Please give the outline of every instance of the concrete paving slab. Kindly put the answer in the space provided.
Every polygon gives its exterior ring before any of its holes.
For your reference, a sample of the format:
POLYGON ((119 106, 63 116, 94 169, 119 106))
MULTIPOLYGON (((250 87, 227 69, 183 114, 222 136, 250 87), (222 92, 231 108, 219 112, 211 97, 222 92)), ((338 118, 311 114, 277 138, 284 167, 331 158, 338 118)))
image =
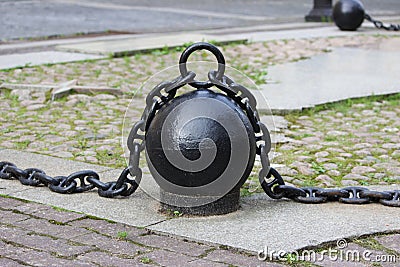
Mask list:
POLYGON ((325 242, 334 241, 342 238, 346 238, 381 232, 396 231, 400 229, 400 209, 387 207, 378 204, 358 205, 349 205, 337 203, 329 203, 318 205, 306 205, 287 200, 272 200, 263 194, 242 199, 240 210, 234 213, 218 216, 194 218, 176 218, 148 227, 152 230, 182 236, 192 240, 217 243, 253 252, 257 252, 267 247, 271 251, 277 251, 282 250, 288 252, 300 249, 309 246, 314 246, 325 242))
POLYGON ((30 189, 29 187, 25 187, 19 186, 19 182, 14 180, 5 180, 1 179, 0 182, 0 194, 3 195, 8 195, 19 192, 28 190, 30 189), (17 187, 16 185, 17 183, 17 187))
POLYGON ((393 46, 385 46, 377 49, 343 48, 334 49, 333 52, 317 55, 310 59, 286 64, 272 66, 268 68, 268 76, 269 82, 265 85, 260 86, 261 92, 254 93, 258 100, 259 110, 268 111, 270 107, 273 111, 284 111, 297 110, 325 103, 365 96, 390 94, 400 92, 400 86, 397 76, 400 70, 400 64, 397 63, 400 56, 400 51, 389 48, 393 46))
POLYGON ((56 51, 44 51, 42 52, 36 52, 17 54, 0 55, 0 69, 5 69, 19 67, 46 64, 60 63, 67 62, 80 61, 92 59, 99 59, 104 57, 97 55, 91 55, 79 53, 72 53, 56 51))
POLYGON ((111 168, 82 162, 67 160, 63 159, 54 157, 26 152, 15 150, 9 149, 5 149, 1 151, 0 157, 0 161, 8 161, 14 163, 18 167, 22 169, 29 168, 38 168, 44 170, 49 176, 67 175, 80 170, 94 170, 99 173, 114 170, 111 168))
POLYGON ((188 42, 211 41, 226 42, 247 40, 246 38, 233 35, 226 36, 210 35, 191 33, 179 33, 181 34, 157 35, 149 35, 126 38, 127 39, 111 40, 99 41, 83 43, 60 45, 56 47, 57 50, 64 51, 95 54, 106 55, 126 55, 135 52, 163 48, 167 46, 172 47, 180 46, 188 42))

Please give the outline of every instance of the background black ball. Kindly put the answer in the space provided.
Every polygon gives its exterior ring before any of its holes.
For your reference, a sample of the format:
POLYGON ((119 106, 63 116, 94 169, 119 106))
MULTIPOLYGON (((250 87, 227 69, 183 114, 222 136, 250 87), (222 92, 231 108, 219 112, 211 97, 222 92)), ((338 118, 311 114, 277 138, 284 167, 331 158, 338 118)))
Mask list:
POLYGON ((333 12, 333 19, 335 23, 341 30, 346 31, 354 31, 361 26, 363 22, 365 14, 364 8, 361 2, 357 0, 340 0, 334 5, 333 12))

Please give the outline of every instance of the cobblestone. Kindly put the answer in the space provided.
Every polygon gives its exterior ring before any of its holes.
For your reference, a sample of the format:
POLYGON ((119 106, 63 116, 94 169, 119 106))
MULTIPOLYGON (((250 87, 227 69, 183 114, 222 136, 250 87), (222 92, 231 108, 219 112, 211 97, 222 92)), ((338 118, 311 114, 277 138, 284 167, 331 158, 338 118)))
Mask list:
POLYGON ((71 267, 76 266, 94 266, 83 262, 73 260, 69 260, 56 257, 47 252, 39 251, 27 248, 10 245, 8 245, 2 250, 1 255, 8 258, 22 262, 26 265, 39 266, 52 266, 56 267, 61 266, 67 266, 71 267))
POLYGON ((399 255, 400 253, 400 234, 394 234, 396 235, 392 235, 377 237, 376 239, 378 242, 387 248, 397 252, 399 255))
POLYGON ((199 256, 205 253, 206 251, 211 249, 212 247, 200 244, 189 242, 182 242, 170 237, 154 235, 145 235, 137 238, 136 241, 147 246, 163 248, 164 249, 185 254, 191 256, 199 256))
POLYGON ((87 229, 91 231, 94 231, 102 235, 106 235, 110 237, 116 238, 118 237, 118 233, 123 232, 127 234, 126 239, 135 241, 137 236, 141 236, 147 234, 146 230, 126 225, 108 222, 104 220, 86 219, 81 220, 77 220, 69 223, 69 225, 73 226, 77 229, 87 229))
POLYGON ((142 255, 142 261, 148 260, 148 259, 152 262, 157 263, 163 266, 170 266, 185 267, 189 264, 187 263, 194 261, 196 258, 185 255, 179 254, 179 253, 162 250, 157 250, 150 253, 142 255))
POLYGON ((117 267, 122 266, 149 266, 141 263, 137 259, 121 258, 120 257, 111 255, 107 253, 98 251, 93 251, 95 252, 91 252, 84 254, 78 256, 77 259, 81 261, 93 264, 93 266, 113 266, 117 267))
MULTIPOLYGON (((236 254, 226 250, 215 250, 208 254, 205 258, 206 259, 218 262, 226 262, 233 265, 236 265, 249 267, 258 266, 260 265, 260 261, 256 257, 252 257, 240 254, 236 254)), ((267 266, 281 266, 283 265, 272 263, 264 263, 266 267, 267 266)))
POLYGON ((0 210, 0 217, 1 215, 0 221, 1 223, 8 224, 16 222, 25 220, 30 218, 28 215, 16 213, 11 211, 6 211, 0 210))
POLYGON ((149 249, 137 245, 126 240, 120 240, 116 238, 112 238, 104 236, 100 234, 94 233, 90 233, 88 234, 79 236, 71 239, 74 242, 93 246, 98 249, 103 250, 109 251, 114 254, 127 255, 135 256, 144 252, 150 251, 149 249))
POLYGON ((47 219, 47 220, 51 220, 56 222, 65 223, 78 219, 86 217, 86 215, 77 213, 69 213, 69 217, 66 217, 64 211, 58 211, 50 207, 48 207, 44 209, 41 209, 31 214, 34 216, 47 219))
POLYGON ((45 251, 57 253, 58 255, 68 257, 83 253, 92 249, 90 246, 84 246, 69 244, 66 240, 60 239, 55 239, 51 237, 32 233, 29 231, 21 230, 14 228, 4 228, 1 230, 2 234, 2 238, 4 238, 8 241, 10 241, 21 246, 28 247, 40 251, 45 251))
POLYGON ((31 218, 26 220, 15 222, 13 224, 14 226, 25 229, 24 230, 32 228, 33 225, 36 233, 44 235, 48 235, 52 237, 59 238, 67 239, 90 233, 90 231, 86 229, 82 228, 74 227, 67 225, 51 223, 49 221, 42 219, 31 218))

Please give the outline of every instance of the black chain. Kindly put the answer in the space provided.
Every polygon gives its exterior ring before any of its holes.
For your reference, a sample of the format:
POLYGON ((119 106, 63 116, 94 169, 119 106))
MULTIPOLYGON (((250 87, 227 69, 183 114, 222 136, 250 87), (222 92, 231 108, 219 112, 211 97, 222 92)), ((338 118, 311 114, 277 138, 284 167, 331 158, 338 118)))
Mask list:
POLYGON ((390 31, 399 31, 400 29, 400 25, 398 24, 389 24, 389 26, 385 25, 383 22, 373 19, 369 14, 365 14, 364 17, 366 20, 374 24, 376 28, 380 29, 384 29, 390 31))
MULTIPOLYGON (((378 202, 386 206, 396 207, 400 207, 400 190, 384 191, 385 192, 373 191, 363 187, 348 187, 340 189, 328 189, 313 187, 308 187, 298 188, 291 186, 285 185, 283 179, 275 169, 271 168, 269 172, 265 177, 270 181, 262 178, 261 185, 266 194, 270 197, 274 199, 288 198, 298 202, 310 204, 324 203, 330 201, 338 201, 342 203, 353 204, 365 204, 374 202, 378 202)), ((266 173, 261 170, 260 177, 266 173)))
POLYGON ((97 188, 98 190, 98 194, 102 197, 112 198, 118 196, 129 196, 137 189, 140 181, 141 172, 137 172, 134 179, 129 179, 129 168, 125 168, 120 175, 117 181, 104 183, 100 181, 99 176, 96 172, 89 170, 78 171, 67 176, 60 176, 52 177, 48 175, 42 170, 34 168, 22 169, 19 168, 14 164, 3 160, 0 164, 0 179, 19 180, 23 185, 34 186, 47 186, 51 191, 63 194, 82 193, 97 188))

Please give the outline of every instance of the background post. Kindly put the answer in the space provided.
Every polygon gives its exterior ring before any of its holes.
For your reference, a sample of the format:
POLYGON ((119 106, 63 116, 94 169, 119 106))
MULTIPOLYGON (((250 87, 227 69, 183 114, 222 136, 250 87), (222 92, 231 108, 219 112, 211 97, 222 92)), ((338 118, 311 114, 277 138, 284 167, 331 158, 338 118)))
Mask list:
POLYGON ((314 0, 314 4, 313 8, 309 13, 309 14, 305 16, 305 20, 308 22, 328 22, 332 21, 332 0, 314 0))

